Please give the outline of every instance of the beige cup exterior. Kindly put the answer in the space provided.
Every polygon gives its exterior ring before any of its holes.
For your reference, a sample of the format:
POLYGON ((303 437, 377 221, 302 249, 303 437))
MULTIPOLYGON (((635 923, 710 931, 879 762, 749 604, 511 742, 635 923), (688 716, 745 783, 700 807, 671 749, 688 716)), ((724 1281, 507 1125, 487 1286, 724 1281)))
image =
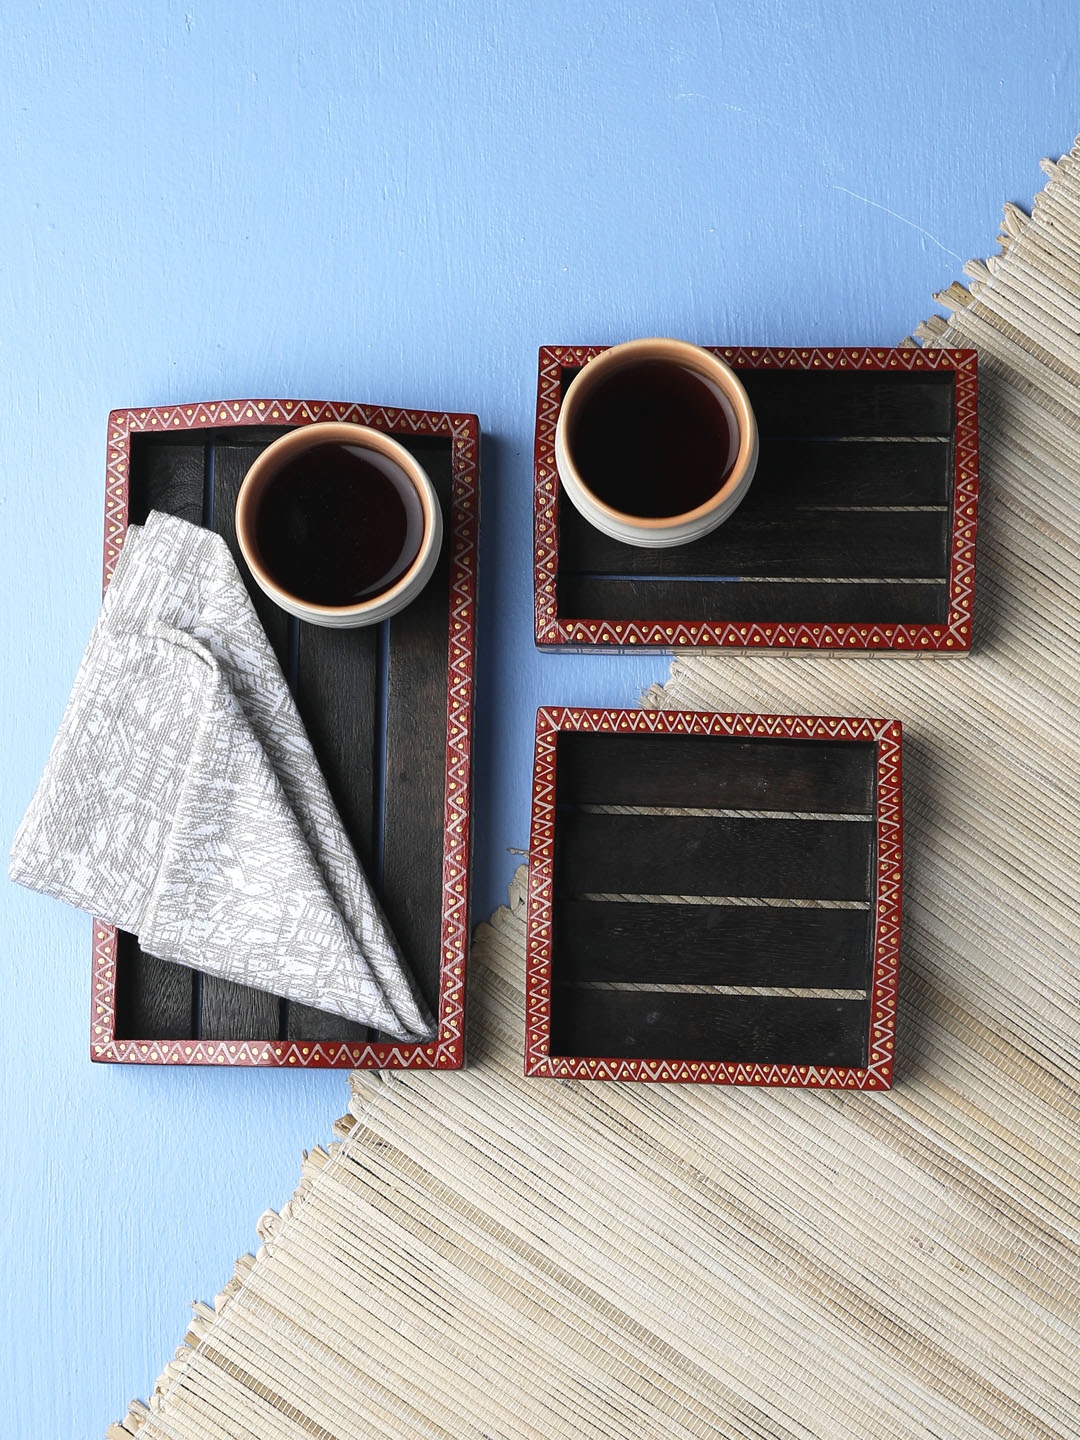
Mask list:
POLYGON ((235 516, 237 542, 254 579, 265 594, 290 615, 309 623, 330 628, 356 628, 378 623, 398 613, 421 593, 437 565, 442 543, 443 522, 440 504, 427 474, 405 448, 386 434, 361 425, 343 422, 320 422, 293 430, 268 446, 247 472, 237 498, 235 516), (366 601, 349 606, 336 607, 310 603, 281 588, 266 570, 254 538, 259 504, 268 484, 284 465, 307 449, 326 444, 348 445, 376 453, 392 462, 409 479, 419 496, 424 518, 423 538, 416 559, 390 588, 366 601))
POLYGON ((748 491, 758 460, 758 427, 746 392, 733 370, 716 356, 697 346, 677 340, 657 338, 631 341, 611 347, 590 360, 569 387, 561 407, 555 438, 556 468, 566 495, 586 520, 607 536, 630 544, 654 549, 689 543, 709 533, 730 516, 748 491), (636 516, 611 507, 592 492, 579 474, 566 441, 576 411, 589 389, 604 377, 627 365, 662 361, 695 372, 717 387, 730 403, 737 423, 739 442, 735 460, 714 495, 702 505, 681 514, 656 518, 636 516))

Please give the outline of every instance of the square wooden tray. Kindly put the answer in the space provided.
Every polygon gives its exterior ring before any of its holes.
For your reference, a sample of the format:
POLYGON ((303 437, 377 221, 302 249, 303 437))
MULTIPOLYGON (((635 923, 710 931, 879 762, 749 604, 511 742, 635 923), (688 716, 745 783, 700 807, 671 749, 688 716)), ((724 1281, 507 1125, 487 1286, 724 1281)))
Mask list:
POLYGON ((535 635, 538 646, 581 648, 597 646, 676 648, 688 646, 959 653, 970 649, 978 478, 976 353, 968 350, 713 348, 739 374, 755 411, 760 433, 760 461, 751 489, 735 514, 710 536, 684 546, 652 551, 610 540, 584 521, 562 493, 554 462, 554 435, 563 396, 573 377, 605 347, 559 346, 540 349, 535 452, 535 635))
POLYGON ((319 761, 362 863, 373 881, 412 972, 439 1024, 435 1041, 417 1046, 384 1041, 363 1026, 147 956, 131 936, 94 922, 91 1057, 96 1061, 315 1067, 455 1068, 463 1062, 463 1000, 469 931, 470 777, 478 495, 479 426, 476 416, 293 400, 241 400, 111 412, 108 433, 104 565, 107 586, 129 523, 141 523, 153 508, 210 526, 223 535, 247 580, 235 539, 232 516, 239 484, 258 452, 286 430, 319 421, 350 420, 393 434, 427 470, 444 508, 446 537, 438 570, 419 600, 381 627, 336 631, 293 622, 249 582, 249 591, 290 684, 319 761))
POLYGON ((901 899, 901 726, 890 720, 573 708, 538 711, 528 885, 526 1075, 543 1077, 884 1089, 892 1079, 901 899))

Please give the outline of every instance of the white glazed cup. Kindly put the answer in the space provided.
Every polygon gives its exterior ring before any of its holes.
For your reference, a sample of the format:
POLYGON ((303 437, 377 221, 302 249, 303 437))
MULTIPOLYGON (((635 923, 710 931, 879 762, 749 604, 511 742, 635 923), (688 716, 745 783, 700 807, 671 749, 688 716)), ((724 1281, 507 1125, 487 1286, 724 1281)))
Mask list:
POLYGON ((398 613, 418 596, 428 582, 438 562, 443 536, 442 510, 429 477, 408 451, 390 436, 362 425, 342 422, 318 422, 290 431, 267 447, 248 470, 239 491, 234 514, 238 545, 257 585, 284 611, 306 622, 330 628, 356 628, 378 623, 398 613), (348 446, 373 453, 390 462, 410 482, 421 504, 423 529, 419 550, 408 568, 391 586, 366 600, 345 607, 313 603, 284 589, 266 568, 256 538, 256 525, 260 503, 271 480, 278 475, 284 465, 313 447, 330 444, 348 446))
POLYGON ((758 463, 758 428, 747 394, 733 370, 722 360, 698 346, 672 339, 653 338, 631 341, 611 347, 587 362, 568 388, 561 407, 555 437, 556 466, 564 492, 582 516, 603 533, 623 543, 658 549, 687 543, 708 534, 730 516, 746 494, 758 463), (696 508, 679 514, 657 517, 635 515, 613 507, 590 489, 577 467, 569 440, 576 414, 594 386, 621 368, 648 362, 667 364, 696 373, 723 395, 734 414, 738 439, 734 461, 718 477, 717 491, 696 508))

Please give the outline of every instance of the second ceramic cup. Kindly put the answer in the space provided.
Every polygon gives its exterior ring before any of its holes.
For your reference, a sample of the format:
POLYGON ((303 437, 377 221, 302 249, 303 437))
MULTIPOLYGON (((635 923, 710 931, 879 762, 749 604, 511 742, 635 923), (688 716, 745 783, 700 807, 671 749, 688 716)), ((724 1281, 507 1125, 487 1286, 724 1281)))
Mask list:
POLYGON ((612 538, 641 547, 669 547, 698 539, 723 523, 743 499, 755 472, 758 452, 757 426, 746 392, 732 369, 707 350, 675 339, 642 339, 610 347, 589 361, 569 386, 560 410, 555 439, 556 466, 566 496, 591 524, 612 538))
POLYGON ((416 598, 432 575, 439 557, 443 532, 442 509, 427 474, 404 447, 384 433, 357 424, 326 422, 294 429, 270 445, 251 466, 240 488, 235 514, 237 542, 258 586, 286 612, 310 623, 333 628, 354 628, 387 620, 416 598))

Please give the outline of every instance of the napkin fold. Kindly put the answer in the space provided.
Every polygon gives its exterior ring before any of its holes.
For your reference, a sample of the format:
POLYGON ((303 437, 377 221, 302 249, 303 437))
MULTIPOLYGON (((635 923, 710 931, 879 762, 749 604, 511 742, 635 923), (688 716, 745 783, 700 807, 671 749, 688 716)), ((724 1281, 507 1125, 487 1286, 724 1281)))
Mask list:
POLYGON ((326 786, 285 680, 227 548, 218 535, 175 517, 152 513, 143 527, 131 526, 41 779, 12 846, 10 878, 89 912, 135 934, 146 952, 368 1024, 391 1039, 424 1040, 434 1032, 326 786))

